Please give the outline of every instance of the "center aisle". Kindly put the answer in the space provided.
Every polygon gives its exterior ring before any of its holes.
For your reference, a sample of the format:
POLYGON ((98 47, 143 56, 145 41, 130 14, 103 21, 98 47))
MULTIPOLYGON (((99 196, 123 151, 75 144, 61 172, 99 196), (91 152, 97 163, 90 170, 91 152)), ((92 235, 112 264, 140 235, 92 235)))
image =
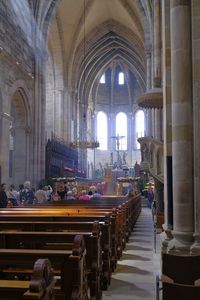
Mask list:
POLYGON ((111 284, 108 290, 103 293, 103 300, 139 300, 143 299, 150 300, 156 300, 156 294, 155 285, 156 279, 156 275, 160 270, 160 256, 159 241, 157 241, 157 252, 155 255, 154 246, 154 234, 151 210, 143 206, 141 214, 136 224, 125 249, 123 253, 122 259, 118 262, 116 270, 112 276, 111 284))

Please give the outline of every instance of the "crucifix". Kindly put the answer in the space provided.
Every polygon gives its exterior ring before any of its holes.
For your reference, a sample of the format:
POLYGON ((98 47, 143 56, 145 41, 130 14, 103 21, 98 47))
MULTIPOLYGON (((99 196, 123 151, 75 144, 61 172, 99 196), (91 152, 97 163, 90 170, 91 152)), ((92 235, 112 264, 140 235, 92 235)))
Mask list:
POLYGON ((110 137, 116 140, 117 156, 117 167, 120 168, 122 163, 120 156, 120 148, 119 150, 120 144, 120 140, 123 138, 125 138, 125 136, 120 136, 118 133, 116 136, 112 136, 110 137))

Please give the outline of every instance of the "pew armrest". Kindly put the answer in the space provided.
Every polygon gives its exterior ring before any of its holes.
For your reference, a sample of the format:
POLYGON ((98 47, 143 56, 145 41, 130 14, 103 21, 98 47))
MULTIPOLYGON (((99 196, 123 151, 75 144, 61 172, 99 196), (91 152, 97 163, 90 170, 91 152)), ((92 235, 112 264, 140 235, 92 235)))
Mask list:
POLYGON ((28 291, 24 293, 23 298, 24 299, 36 299, 41 300, 43 299, 43 295, 48 295, 52 294, 53 287, 55 286, 56 280, 55 281, 50 261, 47 259, 39 259, 35 262, 28 291))

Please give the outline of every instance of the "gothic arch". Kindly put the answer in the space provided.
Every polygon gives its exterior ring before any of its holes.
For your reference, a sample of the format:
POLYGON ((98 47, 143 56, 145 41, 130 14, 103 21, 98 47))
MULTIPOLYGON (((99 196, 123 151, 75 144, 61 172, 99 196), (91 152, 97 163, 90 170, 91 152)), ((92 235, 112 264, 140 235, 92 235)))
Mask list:
POLYGON ((28 88, 23 80, 17 80, 12 86, 10 90, 10 95, 8 101, 9 99, 10 106, 11 108, 12 100, 16 92, 18 91, 21 96, 23 105, 26 113, 26 126, 28 126, 31 128, 33 123, 32 116, 32 111, 31 102, 32 96, 28 89, 28 88))
POLYGON ((30 179, 30 153, 31 149, 30 145, 31 139, 31 111, 29 103, 28 96, 25 90, 21 87, 16 88, 13 86, 11 95, 10 104, 10 113, 11 119, 10 123, 9 148, 9 181, 17 185, 24 182, 26 179, 30 179))
POLYGON ((137 36, 127 28, 113 20, 112 21, 106 22, 100 25, 91 32, 90 32, 86 38, 86 45, 88 45, 84 61, 81 59, 83 58, 81 54, 84 46, 84 40, 80 45, 78 51, 76 51, 73 61, 71 84, 70 85, 76 90, 78 90, 78 98, 81 99, 85 98, 88 99, 94 84, 95 80, 99 77, 102 70, 108 68, 110 63, 115 59, 124 64, 134 73, 142 92, 145 90, 145 63, 144 46, 137 36), (93 41, 91 49, 89 46, 91 46, 90 41, 93 41), (74 86, 77 82, 79 86, 74 86), (111 26, 112 31, 109 30, 111 26))

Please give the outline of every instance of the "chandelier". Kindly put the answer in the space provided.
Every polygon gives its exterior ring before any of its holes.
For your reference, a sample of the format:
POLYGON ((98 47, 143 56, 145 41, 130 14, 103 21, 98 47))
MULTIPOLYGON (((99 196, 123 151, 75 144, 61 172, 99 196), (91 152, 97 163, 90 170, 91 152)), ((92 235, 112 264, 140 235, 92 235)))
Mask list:
MULTIPOLYGON (((86 117, 87 113, 85 112, 84 111, 82 120, 83 122, 81 132, 79 133, 79 137, 77 137, 77 140, 73 141, 70 142, 70 146, 73 148, 88 149, 94 149, 99 147, 100 145, 98 141, 93 138, 88 140, 88 134, 89 132, 87 130, 86 117), (86 129, 87 133, 85 137, 83 135, 83 131, 84 133, 86 129)), ((86 34, 86 1, 84 0, 83 15, 83 31, 84 29, 83 36, 83 99, 82 99, 84 103, 85 104, 86 93, 85 89, 86 77, 86 34)), ((86 105, 84 105, 84 109, 86 106, 86 105)), ((91 137, 91 132, 90 135, 91 137)))
POLYGON ((78 141, 74 141, 70 143, 70 146, 73 148, 90 149, 94 149, 99 147, 99 142, 97 141, 82 141, 76 140, 78 141))

